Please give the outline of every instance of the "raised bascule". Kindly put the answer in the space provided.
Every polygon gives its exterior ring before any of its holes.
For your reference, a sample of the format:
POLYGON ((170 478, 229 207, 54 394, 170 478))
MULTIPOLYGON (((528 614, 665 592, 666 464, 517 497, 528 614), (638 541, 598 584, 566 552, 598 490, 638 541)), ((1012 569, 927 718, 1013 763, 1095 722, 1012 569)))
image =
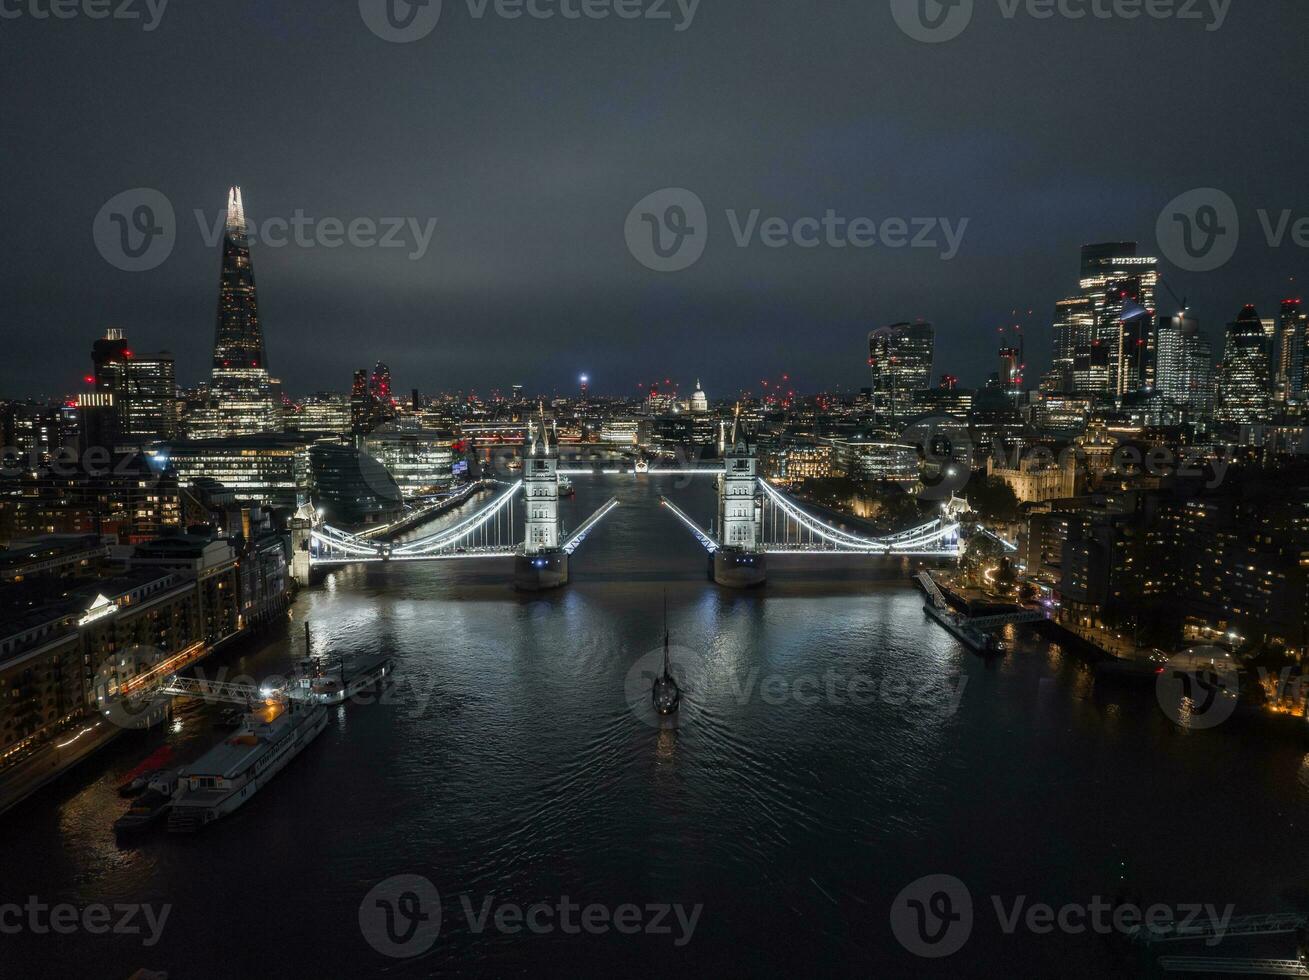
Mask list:
MULTIPOLYGON (((564 531, 560 514, 559 459, 543 414, 530 428, 524 452, 522 479, 510 484, 485 483, 501 488, 493 500, 475 513, 431 535, 404 541, 378 541, 376 530, 356 535, 323 523, 309 507, 302 508, 292 523, 293 571, 297 581, 307 585, 313 570, 358 563, 395 563, 481 559, 512 559, 514 587, 533 593, 567 585, 571 558, 587 537, 620 503, 613 497, 570 533, 564 531), (514 511, 521 494, 524 512, 520 522, 514 511)), ((961 553, 961 524, 968 505, 952 499, 933 522, 893 535, 874 538, 848 533, 816 518, 758 474, 755 449, 737 421, 720 445, 722 466, 672 471, 684 476, 713 476, 718 483, 717 531, 705 529, 666 496, 660 502, 693 533, 707 552, 710 578, 724 587, 746 589, 766 582, 768 555, 958 558, 961 553)))
POLYGON ((523 478, 507 486, 485 507, 453 525, 424 537, 402 541, 379 541, 366 534, 349 533, 323 523, 310 508, 303 508, 292 523, 293 571, 297 580, 306 585, 313 569, 360 563, 396 563, 484 559, 512 559, 514 587, 524 591, 546 591, 568 584, 570 558, 602 520, 620 505, 617 498, 612 498, 567 535, 560 520, 558 454, 552 446, 543 414, 538 429, 532 425, 525 450, 523 478), (521 540, 515 515, 515 503, 521 493, 525 501, 521 540))

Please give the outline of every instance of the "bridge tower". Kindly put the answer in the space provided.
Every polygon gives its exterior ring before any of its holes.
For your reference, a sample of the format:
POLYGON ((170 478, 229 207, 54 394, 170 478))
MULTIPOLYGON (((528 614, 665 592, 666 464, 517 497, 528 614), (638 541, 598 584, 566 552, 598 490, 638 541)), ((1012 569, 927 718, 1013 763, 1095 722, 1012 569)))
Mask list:
POLYGON ((311 583, 311 573, 310 550, 312 531, 317 520, 315 510, 307 503, 301 506, 289 523, 291 543, 291 576, 299 587, 308 587, 311 583))
POLYGON ((566 585, 569 577, 568 553, 562 549, 559 501, 558 452, 551 444, 542 406, 539 437, 534 423, 529 424, 526 451, 523 463, 523 478, 525 501, 525 534, 522 552, 515 559, 514 585, 521 591, 544 591, 566 585))
POLYGON ((723 454, 724 472, 719 478, 719 539, 721 547, 713 553, 711 575, 717 584, 733 588, 748 588, 762 585, 766 579, 766 564, 763 550, 762 501, 757 482, 757 460, 754 446, 745 436, 740 423, 738 406, 730 441, 723 454))

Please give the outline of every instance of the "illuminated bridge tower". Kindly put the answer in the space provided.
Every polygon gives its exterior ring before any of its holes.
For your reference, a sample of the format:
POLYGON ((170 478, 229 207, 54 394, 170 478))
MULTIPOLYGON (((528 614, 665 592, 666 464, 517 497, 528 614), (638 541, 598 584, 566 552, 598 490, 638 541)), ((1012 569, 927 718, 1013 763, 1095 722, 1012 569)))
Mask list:
POLYGON ((523 591, 544 591, 566 585, 569 577, 568 554, 561 546, 561 531, 559 507, 558 453, 550 444, 549 433, 542 409, 539 438, 534 425, 529 426, 527 450, 523 463, 525 531, 522 553, 516 556, 514 582, 516 588, 523 591))
POLYGON ((719 479, 719 539, 721 546, 712 556, 712 578, 720 585, 735 588, 748 588, 764 584, 766 577, 765 556, 762 549, 762 501, 757 482, 757 462, 754 448, 740 431, 739 415, 733 426, 730 447, 724 452, 724 473, 719 479))

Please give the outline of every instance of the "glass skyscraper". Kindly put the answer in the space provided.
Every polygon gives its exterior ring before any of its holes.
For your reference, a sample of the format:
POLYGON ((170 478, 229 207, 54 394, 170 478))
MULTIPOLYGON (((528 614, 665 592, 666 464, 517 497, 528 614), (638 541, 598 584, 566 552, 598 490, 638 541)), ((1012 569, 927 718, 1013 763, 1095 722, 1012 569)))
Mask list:
POLYGON ((1158 259, 1138 255, 1136 242, 1115 242, 1085 245, 1081 252, 1079 295, 1058 303, 1055 315, 1055 369, 1061 382, 1071 368, 1073 390, 1078 393, 1119 396, 1152 386, 1153 373, 1155 296, 1158 283, 1158 259))
POLYGON ((263 335, 258 310, 255 280, 250 254, 242 194, 238 186, 229 189, 226 223, 222 246, 222 258, 212 374, 213 415, 210 421, 214 436, 227 437, 279 431, 280 410, 274 389, 276 383, 268 374, 263 335))
POLYGON ((913 323, 901 323, 873 331, 869 338, 869 365, 872 375, 872 398, 875 417, 878 422, 894 424, 910 415, 914 399, 910 397, 913 392, 930 389, 934 354, 935 327, 929 322, 920 320, 913 323))
POLYGON ((1218 415, 1220 421, 1236 425, 1252 425, 1269 421, 1270 386, 1269 381, 1270 354, 1268 336, 1254 306, 1247 305, 1235 321, 1228 325, 1220 381, 1218 415))

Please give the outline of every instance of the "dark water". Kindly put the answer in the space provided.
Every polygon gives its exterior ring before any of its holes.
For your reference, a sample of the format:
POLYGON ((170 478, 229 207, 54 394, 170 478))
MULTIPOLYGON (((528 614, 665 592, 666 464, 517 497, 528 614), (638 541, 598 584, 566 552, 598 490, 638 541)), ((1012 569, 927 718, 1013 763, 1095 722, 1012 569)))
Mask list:
POLYGON ((116 780, 167 737, 186 758, 218 740, 213 707, 183 707, 168 735, 131 736, 0 823, 0 902, 172 904, 160 941, 149 948, 135 935, 0 935, 0 975, 125 977, 138 967, 168 970, 173 978, 393 975, 748 975, 1133 976, 1144 966, 1126 942, 1094 936, 1003 934, 989 898, 1083 904, 1124 887, 1144 902, 1236 904, 1238 914, 1304 907, 1309 776, 1303 744, 1230 725, 1217 733, 1179 733, 1156 708, 1151 692, 1099 686, 1078 658, 1030 637, 1004 662, 989 666, 965 652, 925 615, 900 563, 838 569, 775 563, 766 591, 739 595, 707 583, 702 550, 656 500, 665 490, 707 523, 713 488, 613 477, 579 480, 570 525, 614 493, 625 502, 574 558, 574 585, 545 599, 515 596, 495 562, 432 564, 340 570, 299 600, 284 631, 204 666, 261 677, 281 670, 301 648, 302 621, 311 619, 320 650, 394 652, 400 671, 390 702, 335 708, 329 730, 244 809, 194 839, 157 835, 120 850, 109 828, 121 808, 116 780), (672 935, 473 932, 460 896, 479 910, 490 895, 494 904, 574 903, 703 905, 689 942, 671 914, 672 935), (887 913, 899 891, 919 876, 953 874, 973 893, 977 923, 963 952, 939 962, 911 956, 894 938, 887 913), (403 873, 429 878, 445 902, 441 936, 423 956, 384 958, 363 938, 359 905, 377 883, 403 873), (627 706, 628 669, 660 644, 663 592, 687 694, 681 730, 659 733, 627 706))

